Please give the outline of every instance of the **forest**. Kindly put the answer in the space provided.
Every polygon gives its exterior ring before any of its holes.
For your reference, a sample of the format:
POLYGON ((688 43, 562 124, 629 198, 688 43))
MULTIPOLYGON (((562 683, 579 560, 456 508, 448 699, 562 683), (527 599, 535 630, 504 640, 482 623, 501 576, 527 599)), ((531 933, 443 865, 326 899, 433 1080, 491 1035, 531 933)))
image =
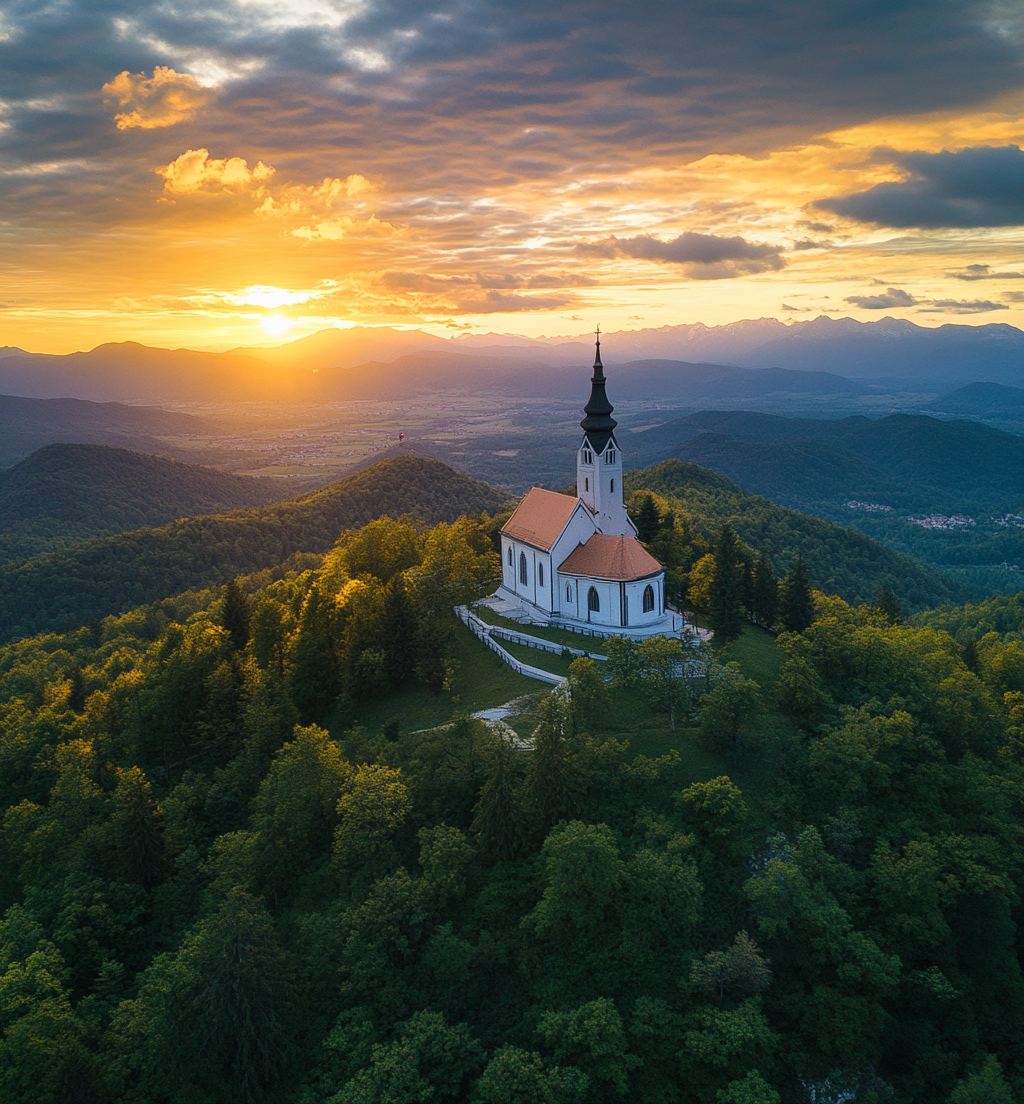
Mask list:
POLYGON ((450 609, 493 588, 497 517, 384 518, 348 527, 328 549, 60 634, 36 635, 0 649, 0 906, 0 1096, 33 1104, 122 1101, 138 1104, 352 1104, 439 1101, 508 1104, 639 1101, 691 1104, 1020 1102, 1024 1085, 1024 981, 1020 976, 1024 750, 1024 596, 906 616, 892 593, 854 604, 826 592, 810 558, 774 559, 730 524, 690 537, 667 496, 635 495, 634 514, 651 548, 668 548, 680 591, 722 629, 714 647, 682 655, 678 644, 608 642, 608 660, 572 659, 563 687, 530 693, 525 713, 504 729, 468 717, 453 689, 501 664, 457 624, 450 609), (421 731, 397 717, 367 725, 409 701, 447 704, 447 722, 421 731))
MULTIPOLYGON (((185 517, 158 528, 142 529, 94 540, 0 567, 0 643, 41 632, 61 631, 239 575, 274 567, 296 553, 327 553, 341 529, 361 526, 381 515, 411 515, 424 522, 451 521, 462 513, 500 515, 513 505, 507 493, 459 473, 437 460, 408 455, 384 460, 299 499, 228 513, 185 517)), ((722 523, 728 520, 752 548, 766 547, 784 570, 801 555, 820 586, 851 601, 871 601, 880 590, 888 587, 908 610, 931 607, 969 595, 941 572, 852 530, 783 507, 743 491, 728 479, 698 465, 671 460, 626 476, 626 489, 652 491, 678 523, 682 545, 702 554, 722 523)), ((690 553, 680 548, 663 562, 691 567, 690 553)))

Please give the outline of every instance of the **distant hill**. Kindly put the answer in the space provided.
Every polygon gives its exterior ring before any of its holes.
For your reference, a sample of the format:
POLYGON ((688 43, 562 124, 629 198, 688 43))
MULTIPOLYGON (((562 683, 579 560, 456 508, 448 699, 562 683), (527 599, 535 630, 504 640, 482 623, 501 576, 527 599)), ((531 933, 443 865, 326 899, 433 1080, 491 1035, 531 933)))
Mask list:
POLYGON ((995 383, 973 383, 934 400, 930 405, 935 412, 953 415, 982 417, 1003 416, 1017 421, 1024 420, 1024 388, 1006 386, 995 383))
POLYGON ((164 523, 185 516, 261 505, 289 497, 289 489, 279 481, 225 474, 212 469, 103 445, 87 444, 54 444, 44 447, 6 471, 0 471, 0 562, 11 562, 93 538, 164 523))
POLYGON ((44 446, 55 442, 98 443, 166 455, 184 455, 181 451, 160 441, 158 437, 210 433, 213 427, 206 420, 186 414, 170 412, 153 407, 133 406, 109 402, 100 403, 71 398, 40 399, 0 394, 0 468, 8 466, 44 446))
POLYGON ((657 459, 677 457, 715 468, 749 489, 802 509, 839 511, 846 500, 867 498, 904 510, 950 507, 995 508, 1005 503, 1006 510, 1020 493, 1021 438, 979 423, 901 414, 875 420, 860 416, 837 420, 789 418, 746 411, 703 411, 628 437, 627 453, 638 467, 657 459))
POLYGON ((409 514, 428 523, 451 520, 463 513, 498 512, 510 501, 504 493, 467 477, 434 460, 402 457, 385 461, 295 501, 224 514, 185 518, 159 528, 140 529, 0 568, 0 641, 75 626, 193 588, 222 582, 233 576, 280 564, 295 552, 325 552, 344 529, 361 526, 379 516, 409 514))
POLYGON ((710 539, 723 522, 730 522, 740 537, 754 548, 767 547, 778 571, 785 571, 800 555, 808 565, 816 587, 854 602, 871 601, 883 587, 890 587, 906 610, 920 609, 955 600, 962 590, 939 571, 899 551, 887 547, 854 530, 774 504, 763 497, 750 494, 725 477, 706 468, 674 459, 625 475, 626 492, 648 489, 668 500, 677 510, 685 513, 699 533, 710 539))

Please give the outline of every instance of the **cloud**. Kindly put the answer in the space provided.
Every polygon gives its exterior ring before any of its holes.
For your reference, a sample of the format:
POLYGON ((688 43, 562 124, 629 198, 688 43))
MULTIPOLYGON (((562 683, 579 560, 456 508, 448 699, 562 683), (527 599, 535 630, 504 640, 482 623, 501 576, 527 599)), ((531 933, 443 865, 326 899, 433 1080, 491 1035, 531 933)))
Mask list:
POLYGON ((740 237, 722 237, 691 232, 686 232, 667 242, 645 235, 632 238, 613 239, 615 248, 622 255, 655 262, 687 266, 689 276, 694 279, 719 279, 782 269, 785 263, 774 246, 752 243, 740 237))
POLYGON ((844 301, 862 309, 871 310, 887 309, 914 306, 917 301, 904 290, 893 288, 888 288, 885 294, 846 297, 844 301))
POLYGON ((372 215, 365 219, 348 216, 342 216, 317 222, 314 226, 302 226, 290 231, 292 236, 309 241, 335 241, 355 237, 388 238, 402 235, 403 229, 372 215))
POLYGON ((1024 153, 1016 144, 1002 147, 979 146, 952 153, 897 152, 893 159, 895 165, 910 174, 910 179, 899 183, 881 183, 863 192, 819 201, 811 205, 857 221, 895 228, 972 228, 1014 226, 1024 221, 1024 153))
POLYGON ((570 298, 544 297, 530 297, 491 290, 481 299, 466 299, 458 303, 458 312, 467 314, 508 313, 542 310, 562 307, 571 302, 570 298))
POLYGON ((178 73, 170 67, 155 66, 152 78, 147 78, 144 72, 132 75, 127 69, 101 87, 104 94, 116 97, 121 106, 131 106, 130 111, 114 115, 118 129, 125 130, 134 128, 151 129, 170 126, 193 118, 201 107, 215 99, 214 90, 202 86, 190 73, 178 73))
POLYGON ((1000 272, 992 271, 991 266, 987 264, 972 264, 959 271, 946 272, 946 277, 964 281, 971 281, 995 279, 1024 279, 1024 273, 1018 272, 1000 272))
POLYGON ((1005 304, 982 300, 967 301, 947 300, 933 300, 930 307, 922 309, 919 313, 944 313, 960 315, 982 313, 998 310, 1006 310, 1010 308, 1005 304))
POLYGON ((1002 297, 1006 302, 1015 303, 1024 303, 1024 293, 1015 291, 1004 293, 1002 297))
POLYGON ((222 159, 209 159, 208 149, 188 150, 166 166, 153 170, 165 178, 165 189, 171 192, 187 194, 208 190, 249 191, 254 185, 258 188, 275 173, 274 169, 260 161, 250 170, 247 161, 238 157, 222 159))

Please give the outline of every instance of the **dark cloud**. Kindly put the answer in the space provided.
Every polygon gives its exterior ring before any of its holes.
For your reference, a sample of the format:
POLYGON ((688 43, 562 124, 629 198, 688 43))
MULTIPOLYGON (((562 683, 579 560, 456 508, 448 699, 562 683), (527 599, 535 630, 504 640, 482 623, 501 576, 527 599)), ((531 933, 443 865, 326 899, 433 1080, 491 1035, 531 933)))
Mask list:
POLYGON ((1010 309, 1006 304, 983 300, 966 301, 948 300, 932 300, 930 306, 922 309, 919 313, 942 313, 963 315, 968 314, 984 313, 997 310, 1005 310, 1010 309))
POLYGON ((88 158, 91 168, 53 185, 54 196, 77 199, 79 179, 91 171, 118 191, 108 202, 119 219, 127 183, 143 191, 148 169, 190 148, 273 163, 299 180, 354 171, 387 177, 394 185, 428 189, 500 179, 514 148, 531 144, 529 131, 541 131, 553 154, 518 171, 540 173, 635 165, 638 156, 667 165, 720 150, 759 153, 783 130, 790 140, 880 116, 966 105, 1017 86, 1016 43, 996 30, 988 6, 951 0, 840 0, 824 5, 807 0, 739 0, 735 3, 589 0, 554 5, 536 0, 372 0, 351 12, 334 4, 241 3, 236 0, 66 0, 59 4, 8 4, 0 53, 0 97, 7 103, 6 164, 11 167, 88 158), (122 72, 152 74, 159 65, 218 85, 217 100, 171 128, 119 133, 100 89, 122 72))
POLYGON ((887 309, 914 306, 917 301, 904 290, 893 288, 888 288, 885 294, 846 297, 845 301, 862 309, 873 310, 887 309))
POLYGON ((972 281, 996 279, 1024 279, 1024 273, 1018 272, 1011 272, 993 271, 989 264, 972 264, 959 271, 946 272, 947 277, 963 281, 972 281))
POLYGON ((897 153, 893 159, 896 165, 912 174, 910 179, 901 183, 883 183, 863 192, 816 202, 814 206, 859 221, 897 228, 975 228, 1017 225, 1024 220, 1024 151, 1014 145, 1002 147, 973 147, 954 153, 945 151, 933 154, 919 152, 897 153))
POLYGON ((640 259, 688 266, 690 276, 697 279, 715 279, 782 269, 785 263, 774 246, 749 242, 740 237, 721 237, 690 232, 686 232, 667 242, 645 235, 632 238, 614 239, 615 248, 623 255, 640 259))

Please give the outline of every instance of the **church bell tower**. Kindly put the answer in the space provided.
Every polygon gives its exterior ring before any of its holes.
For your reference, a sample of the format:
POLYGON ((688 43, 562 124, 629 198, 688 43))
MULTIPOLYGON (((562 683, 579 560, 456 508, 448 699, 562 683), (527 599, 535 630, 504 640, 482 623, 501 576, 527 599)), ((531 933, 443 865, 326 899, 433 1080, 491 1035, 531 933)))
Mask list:
POLYGON ((637 531, 626 511, 623 500, 621 451, 613 434, 618 422, 612 418, 613 407, 607 396, 606 384, 600 352, 600 331, 598 327, 590 399, 584 408, 585 416, 580 424, 585 434, 577 453, 577 496, 590 508, 600 533, 635 537, 637 531))

